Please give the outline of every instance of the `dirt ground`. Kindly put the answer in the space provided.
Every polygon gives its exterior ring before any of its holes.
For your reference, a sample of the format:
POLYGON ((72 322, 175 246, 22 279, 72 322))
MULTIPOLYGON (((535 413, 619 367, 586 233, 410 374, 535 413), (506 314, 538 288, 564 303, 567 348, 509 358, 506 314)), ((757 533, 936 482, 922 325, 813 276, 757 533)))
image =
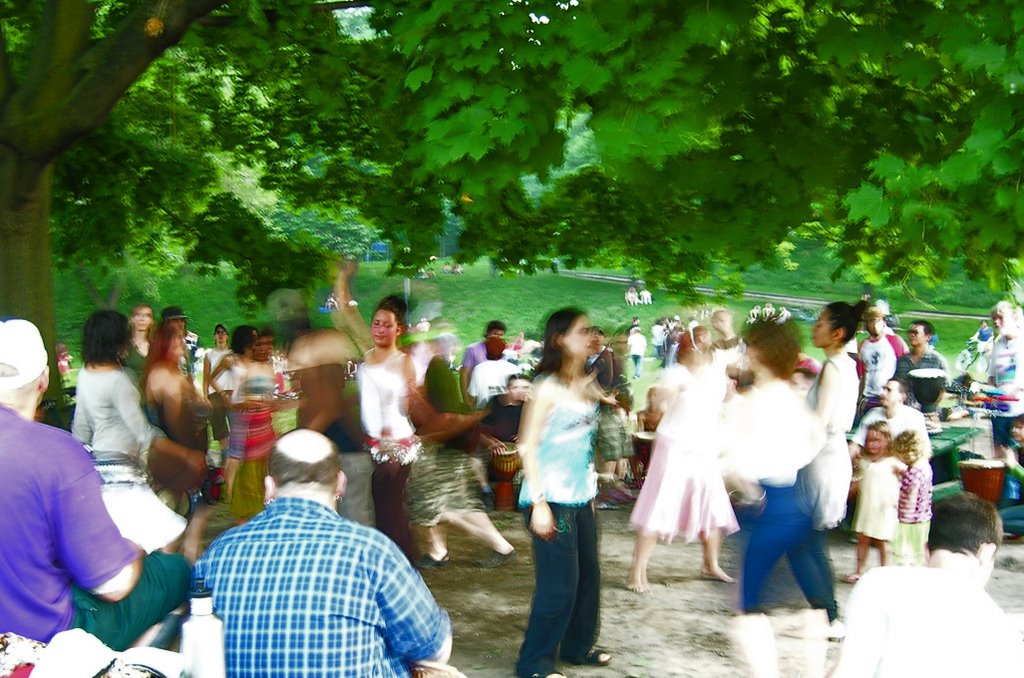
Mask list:
MULTIPOLYGON (((726 635, 737 601, 737 585, 705 580, 700 577, 701 551, 699 544, 658 544, 648 570, 652 591, 644 596, 629 591, 625 585, 635 537, 627 525, 631 505, 620 509, 599 511, 602 594, 600 646, 615 655, 610 667, 559 667, 570 678, 732 677, 746 674, 726 635)), ((486 548, 454 530, 449 536, 451 564, 443 569, 427 571, 422 575, 440 604, 448 611, 454 625, 454 651, 451 663, 471 678, 510 678, 524 632, 534 585, 530 541, 520 514, 491 512, 492 521, 517 549, 519 558, 497 570, 480 569, 473 564, 488 555, 486 548)), ((771 619, 776 630, 782 676, 817 676, 823 673, 820 658, 809 671, 804 658, 826 651, 828 667, 836 660, 838 643, 811 645, 801 638, 800 615, 807 607, 784 561, 776 568, 765 593, 773 608, 771 619)), ((1024 620, 1024 541, 1002 545, 988 590, 1002 608, 1024 620)), ((855 568, 854 546, 847 533, 833 532, 830 546, 841 616, 852 586, 840 580, 855 568)), ((735 577, 739 569, 744 539, 743 531, 724 540, 721 560, 723 568, 735 577)), ((221 503, 207 531, 208 540, 232 525, 226 506, 221 503)), ((977 437, 974 449, 981 454, 991 446, 987 434, 977 437)), ((874 552, 870 564, 877 564, 874 552)))
MULTIPOLYGON (((727 629, 737 598, 737 586, 700 578, 701 554, 700 544, 658 544, 648 570, 653 591, 645 596, 630 592, 625 585, 635 537, 628 526, 629 508, 599 511, 603 584, 600 644, 615 656, 608 668, 561 666, 566 676, 596 678, 653 678, 667 676, 710 678, 744 676, 744 671, 728 640, 727 629)), ((451 564, 443 569, 423 572, 424 579, 440 604, 449 612, 454 628, 453 664, 470 678, 511 678, 527 619, 533 588, 533 570, 529 538, 519 513, 491 513, 494 524, 515 545, 520 557, 498 570, 476 568, 474 562, 488 555, 485 547, 454 531, 449 536, 451 564)), ((808 647, 800 637, 800 611, 807 607, 785 563, 777 566, 766 593, 774 608, 770 616, 777 632, 782 676, 815 676, 803 666, 808 647)), ((1005 611, 1024 616, 1024 541, 1002 545, 988 590, 1005 611)), ((845 533, 833 533, 830 550, 836 577, 836 590, 841 615, 852 586, 838 581, 854 569, 854 547, 845 533)), ((735 576, 739 568, 744 539, 743 531, 724 540, 721 562, 726 571, 735 576)), ((232 525, 226 508, 222 503, 208 530, 209 539, 232 525)), ((827 644, 829 666, 836 658, 838 643, 827 644)))
MULTIPOLYGON (((561 666, 566 675, 605 678, 678 676, 735 677, 745 673, 730 644, 726 630, 737 600, 737 586, 700 578, 701 552, 699 544, 658 545, 649 567, 652 592, 641 596, 628 590, 625 585, 635 537, 628 527, 629 509, 613 511, 600 511, 602 572, 603 580, 600 645, 616 656, 610 666, 602 668, 561 666)), ((513 668, 525 628, 533 587, 533 574, 529 539, 520 516, 513 514, 492 514, 495 524, 516 547, 521 557, 497 571, 475 568, 472 562, 486 555, 483 548, 454 533, 450 539, 451 566, 423 574, 439 603, 448 610, 453 622, 455 636, 452 663, 470 677, 505 678, 514 675, 513 668)), ((779 565, 769 585, 768 596, 775 606, 771 617, 777 633, 782 676, 809 676, 802 659, 807 653, 806 643, 799 637, 799 611, 807 608, 786 565, 779 565)), ((1024 613, 1024 542, 1004 545, 999 552, 997 568, 987 589, 1007 612, 1024 613)), ((845 534, 836 533, 830 544, 837 582, 836 591, 841 611, 853 586, 837 581, 854 569, 854 547, 845 534)), ((723 547, 722 566, 733 575, 740 566, 743 532, 728 538, 723 547)), ((828 643, 828 665, 837 657, 838 643, 828 643)))

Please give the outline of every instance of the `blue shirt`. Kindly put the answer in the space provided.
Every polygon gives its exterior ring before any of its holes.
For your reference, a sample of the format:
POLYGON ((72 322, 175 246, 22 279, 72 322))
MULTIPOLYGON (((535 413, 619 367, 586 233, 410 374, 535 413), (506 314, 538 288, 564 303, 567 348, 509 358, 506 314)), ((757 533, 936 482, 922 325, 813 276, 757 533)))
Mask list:
MULTIPOLYGON (((551 408, 537 447, 537 460, 541 485, 540 491, 548 502, 566 505, 583 505, 589 503, 597 494, 597 476, 594 464, 593 447, 599 413, 597 401, 583 401, 569 397, 563 397, 551 408)), ((523 508, 532 505, 530 500, 536 493, 524 479, 521 488, 518 507, 523 508)))
POLYGON ((280 497, 249 522, 218 537, 195 566, 195 576, 204 578, 212 592, 215 611, 224 620, 227 675, 233 678, 253 677, 324 676, 360 678, 410 676, 407 664, 436 655, 450 632, 450 621, 400 550, 384 534, 342 518, 316 501, 280 497))

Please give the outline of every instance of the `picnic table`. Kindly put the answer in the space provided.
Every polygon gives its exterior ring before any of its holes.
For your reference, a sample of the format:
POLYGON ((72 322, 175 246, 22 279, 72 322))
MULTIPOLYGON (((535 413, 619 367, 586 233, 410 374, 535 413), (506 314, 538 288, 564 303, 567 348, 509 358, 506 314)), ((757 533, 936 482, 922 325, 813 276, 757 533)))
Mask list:
POLYGON ((947 426, 938 432, 929 434, 933 455, 930 463, 933 471, 933 499, 938 500, 962 492, 959 464, 963 457, 960 447, 984 431, 980 427, 973 426, 947 426))

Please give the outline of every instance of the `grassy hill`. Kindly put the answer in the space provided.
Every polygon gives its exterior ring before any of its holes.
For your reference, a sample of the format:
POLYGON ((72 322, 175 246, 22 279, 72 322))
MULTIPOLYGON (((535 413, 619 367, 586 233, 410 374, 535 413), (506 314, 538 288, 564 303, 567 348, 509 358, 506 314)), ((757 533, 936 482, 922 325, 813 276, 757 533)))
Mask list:
MULTIPOLYGON (((655 291, 654 305, 629 308, 623 303, 623 285, 581 279, 546 272, 531 276, 513 275, 492 276, 486 262, 467 266, 463 276, 439 275, 432 279, 409 281, 412 321, 427 316, 435 323, 446 323, 465 345, 479 339, 487 322, 495 317, 507 322, 511 336, 521 332, 539 339, 548 313, 563 306, 577 306, 588 312, 594 324, 613 330, 628 323, 635 313, 647 329, 659 317, 679 314, 684 320, 700 306, 678 304, 655 291)), ((205 346, 212 344, 212 327, 219 322, 233 327, 244 322, 261 326, 270 320, 265 309, 241 309, 235 298, 235 283, 228 272, 215 277, 200 275, 187 267, 161 282, 158 293, 147 295, 133 288, 126 291, 118 308, 127 314, 134 302, 147 301, 158 311, 170 303, 183 307, 190 317, 190 327, 199 333, 205 346)), ((827 274, 834 266, 821 254, 809 250, 800 254, 801 269, 793 272, 756 269, 749 273, 751 289, 756 289, 851 301, 858 297, 863 286, 857 281, 830 281, 827 274)), ((95 308, 77 276, 67 273, 56 273, 58 340, 66 343, 77 357, 83 321, 95 308)), ((389 293, 403 294, 404 278, 387 278, 385 263, 372 263, 362 266, 353 290, 367 318, 378 299, 389 293)), ((941 339, 939 349, 949 357, 955 355, 977 326, 975 320, 933 320, 941 339)), ((961 290, 957 309, 984 315, 998 296, 965 280, 953 280, 949 287, 961 290)), ((924 308, 929 300, 915 299, 888 289, 877 294, 888 299, 905 324, 913 317, 912 310, 924 308)), ((729 303, 741 321, 754 302, 734 301, 729 303)), ((318 307, 328 293, 330 280, 312 294, 318 307)), ((326 315, 315 313, 315 325, 330 323, 326 315)))

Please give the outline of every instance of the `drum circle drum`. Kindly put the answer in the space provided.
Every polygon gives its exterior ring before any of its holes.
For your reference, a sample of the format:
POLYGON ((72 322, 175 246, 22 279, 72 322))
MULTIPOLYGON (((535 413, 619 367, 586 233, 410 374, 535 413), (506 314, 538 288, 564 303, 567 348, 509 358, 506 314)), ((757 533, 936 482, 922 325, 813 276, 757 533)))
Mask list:
POLYGON ((491 459, 491 468, 496 480, 494 489, 495 495, 495 509, 501 511, 516 511, 516 493, 514 489, 513 482, 521 466, 520 456, 514 444, 507 443, 504 452, 492 454, 491 459))
POLYGON ((961 461, 959 465, 961 480, 964 490, 993 503, 997 503, 1001 497, 1005 479, 1006 469, 1005 463, 999 460, 973 459, 961 461))
POLYGON ((922 412, 927 414, 935 412, 944 394, 948 376, 945 371, 935 368, 921 368, 909 371, 911 391, 916 399, 920 404, 922 412))

